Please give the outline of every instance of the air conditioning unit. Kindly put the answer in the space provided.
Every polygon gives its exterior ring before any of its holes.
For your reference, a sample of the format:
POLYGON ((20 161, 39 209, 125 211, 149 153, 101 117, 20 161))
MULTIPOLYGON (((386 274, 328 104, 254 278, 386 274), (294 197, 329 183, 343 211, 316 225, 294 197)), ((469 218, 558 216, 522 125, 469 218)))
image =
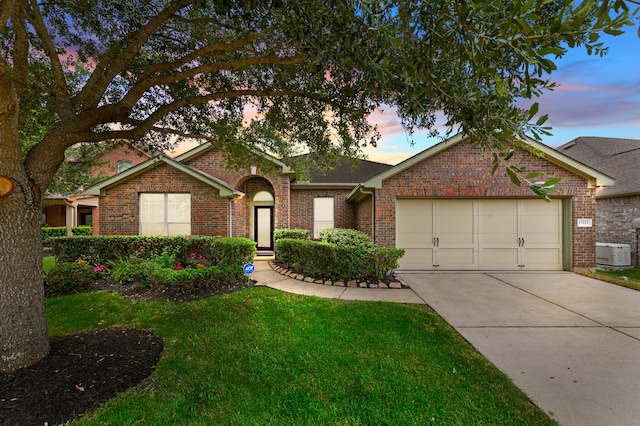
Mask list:
POLYGON ((630 244, 600 243, 596 243, 596 261, 597 265, 608 266, 631 266, 630 248, 630 244))

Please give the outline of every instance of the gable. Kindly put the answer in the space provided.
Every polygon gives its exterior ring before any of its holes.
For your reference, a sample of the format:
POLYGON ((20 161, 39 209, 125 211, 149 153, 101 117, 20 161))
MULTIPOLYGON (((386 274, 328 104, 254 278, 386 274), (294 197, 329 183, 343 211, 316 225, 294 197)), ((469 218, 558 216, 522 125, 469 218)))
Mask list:
MULTIPOLYGON (((613 185, 615 183, 614 179, 551 148, 543 144, 528 138, 522 141, 539 153, 539 157, 564 169, 572 173, 587 179, 590 187, 613 185)), ((384 181, 448 149, 461 143, 469 143, 468 138, 464 135, 459 134, 429 148, 402 162, 388 170, 375 176, 364 182, 361 186, 365 188, 382 188, 384 181)), ((468 158, 461 161, 469 161, 468 158)))
POLYGON ((104 195, 105 191, 115 186, 122 184, 131 179, 148 171, 152 170, 161 164, 165 164, 202 182, 219 190, 220 196, 228 198, 238 196, 243 196, 242 192, 236 191, 234 187, 218 178, 193 168, 171 159, 163 155, 159 155, 127 170, 104 181, 87 189, 84 194, 91 195, 104 195))

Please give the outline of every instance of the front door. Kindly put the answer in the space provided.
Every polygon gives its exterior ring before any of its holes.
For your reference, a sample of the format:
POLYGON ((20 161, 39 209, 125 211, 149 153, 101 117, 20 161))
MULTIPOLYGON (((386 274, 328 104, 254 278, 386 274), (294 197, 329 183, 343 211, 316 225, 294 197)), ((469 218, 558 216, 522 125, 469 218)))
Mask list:
POLYGON ((257 244, 257 250, 273 250, 273 206, 254 206, 255 229, 255 233, 254 237, 257 244))

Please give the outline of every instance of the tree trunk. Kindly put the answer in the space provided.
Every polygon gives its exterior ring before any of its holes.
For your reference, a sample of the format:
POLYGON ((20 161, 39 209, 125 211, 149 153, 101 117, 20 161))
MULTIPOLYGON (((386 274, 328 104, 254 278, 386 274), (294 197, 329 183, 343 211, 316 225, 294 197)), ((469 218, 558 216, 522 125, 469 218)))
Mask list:
POLYGON ((4 64, 0 61, 0 173, 5 189, 0 192, 0 371, 7 372, 33 364, 47 355, 49 351, 49 343, 45 319, 41 231, 40 227, 42 191, 30 180, 24 166, 18 131, 18 105, 16 93, 4 64))
MULTIPOLYGON (((20 202, 5 199, 0 200, 0 371, 10 371, 33 364, 47 355, 49 351, 49 343, 45 318, 41 232, 40 226, 41 212, 39 205, 27 206, 20 202)), ((21 189, 15 188, 14 193, 21 189)))

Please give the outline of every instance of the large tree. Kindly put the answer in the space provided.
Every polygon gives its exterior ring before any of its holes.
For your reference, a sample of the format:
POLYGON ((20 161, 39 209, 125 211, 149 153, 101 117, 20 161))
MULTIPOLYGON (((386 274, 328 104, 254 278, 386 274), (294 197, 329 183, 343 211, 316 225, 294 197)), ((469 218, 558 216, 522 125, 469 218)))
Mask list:
POLYGON ((130 139, 164 150, 183 136, 211 141, 225 155, 230 165, 250 161, 255 148, 286 157, 301 149, 328 157, 335 153, 358 157, 367 144, 376 144, 377 133, 367 120, 369 113, 383 104, 395 107, 409 132, 416 127, 434 129, 435 113, 443 111, 451 128, 469 134, 476 142, 496 152, 496 162, 508 158, 506 141, 515 135, 543 133, 542 122, 529 124, 537 109, 520 110, 515 101, 534 96, 554 85, 545 76, 554 69, 554 60, 571 48, 582 46, 599 55, 606 50, 598 41, 601 32, 617 33, 629 20, 623 1, 605 1, 523 0, 504 1, 480 0, 376 1, 368 0, 0 0, 0 371, 9 371, 39 361, 49 350, 45 320, 41 260, 40 218, 43 194, 64 158, 65 151, 77 143, 96 143, 112 139, 130 139))

